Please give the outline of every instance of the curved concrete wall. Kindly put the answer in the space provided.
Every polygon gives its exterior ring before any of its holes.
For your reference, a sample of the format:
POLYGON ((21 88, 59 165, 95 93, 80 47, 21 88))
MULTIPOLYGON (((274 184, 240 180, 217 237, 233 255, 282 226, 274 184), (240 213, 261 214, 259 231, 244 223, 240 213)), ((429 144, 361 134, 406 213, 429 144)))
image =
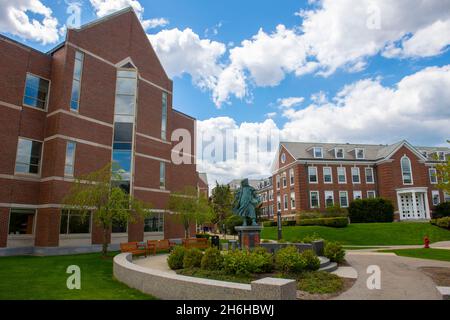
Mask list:
POLYGON ((243 284, 190 277, 173 274, 153 269, 142 267, 132 263, 132 255, 128 253, 122 253, 114 257, 113 272, 115 277, 120 281, 142 292, 162 299, 175 300, 274 300, 289 300, 296 299, 296 282, 293 280, 269 278, 254 281, 250 284, 243 284))

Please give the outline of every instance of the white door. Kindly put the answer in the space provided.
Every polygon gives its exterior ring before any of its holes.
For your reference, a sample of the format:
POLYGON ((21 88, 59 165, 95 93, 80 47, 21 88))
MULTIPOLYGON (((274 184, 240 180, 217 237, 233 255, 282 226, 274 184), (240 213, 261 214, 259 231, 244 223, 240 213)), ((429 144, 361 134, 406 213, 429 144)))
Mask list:
POLYGON ((400 197, 400 208, 401 214, 400 216, 402 220, 407 219, 411 219, 413 212, 412 214, 413 209, 412 204, 412 195, 410 194, 401 194, 400 197))
POLYGON ((418 193, 420 194, 416 194, 416 205, 417 211, 415 217, 417 219, 425 219, 426 217, 425 207, 424 194, 422 193, 418 193))

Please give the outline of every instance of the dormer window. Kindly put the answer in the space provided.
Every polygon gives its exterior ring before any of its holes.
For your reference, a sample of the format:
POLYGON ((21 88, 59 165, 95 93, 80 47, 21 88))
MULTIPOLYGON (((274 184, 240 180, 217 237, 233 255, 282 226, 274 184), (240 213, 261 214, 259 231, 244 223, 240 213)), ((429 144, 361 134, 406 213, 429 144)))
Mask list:
POLYGON ((323 158, 323 148, 319 147, 315 147, 313 148, 314 158, 323 158))
POLYGON ((335 158, 340 159, 344 159, 344 149, 342 148, 335 148, 335 158))
POLYGON ((422 151, 422 155, 426 158, 428 158, 428 152, 426 151, 422 151))
POLYGON ((355 151, 356 159, 365 159, 365 152, 363 148, 356 148, 355 151))
POLYGON ((441 151, 439 151, 438 153, 437 151, 437 156, 439 161, 445 161, 445 152, 441 151))

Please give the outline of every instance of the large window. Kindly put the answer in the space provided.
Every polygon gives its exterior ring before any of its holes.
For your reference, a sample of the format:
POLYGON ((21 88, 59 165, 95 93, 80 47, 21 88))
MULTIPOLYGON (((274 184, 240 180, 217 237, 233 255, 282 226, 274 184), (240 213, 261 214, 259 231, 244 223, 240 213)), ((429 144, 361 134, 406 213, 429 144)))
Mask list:
POLYGON ((73 176, 74 174, 74 167, 75 155, 76 143, 72 141, 67 141, 66 150, 65 169, 65 176, 73 176))
POLYGON ((166 186, 166 167, 164 162, 160 162, 160 186, 161 188, 165 188, 166 186))
POLYGON ((74 111, 78 111, 79 109, 80 96, 81 84, 82 71, 83 67, 84 54, 81 52, 77 51, 75 54, 74 70, 73 74, 72 91, 71 96, 70 109, 74 111))
POLYGON ((167 94, 168 93, 164 92, 162 94, 162 113, 161 132, 161 138, 162 140, 166 140, 167 138, 167 104, 168 104, 167 99, 167 94))
POLYGON ((339 193, 339 197, 340 205, 343 209, 344 208, 348 207, 348 192, 346 191, 340 191, 339 193))
POLYGON ((291 204, 291 209, 295 209, 296 208, 295 197, 295 192, 291 192, 290 196, 291 204))
POLYGON ((11 209, 10 214, 9 225, 9 229, 8 233, 11 235, 22 234, 26 234, 30 235, 34 233, 34 222, 36 213, 34 209, 17 209, 13 208, 15 209, 11 209))
POLYGON ((325 191, 325 204, 327 208, 330 207, 334 206, 334 192, 332 191, 325 191))
POLYGON ((374 182, 374 175, 373 168, 365 168, 365 173, 366 183, 371 184, 375 183, 374 182))
POLYGON ((357 167, 353 167, 351 168, 352 182, 355 184, 359 184, 361 182, 360 177, 360 169, 357 167))
POLYGON ((332 175, 332 168, 330 167, 324 167, 323 170, 323 175, 324 183, 329 184, 331 184, 333 182, 332 175))
POLYGON ((412 172, 411 164, 410 160, 407 156, 403 156, 401 160, 401 167, 403 180, 403 184, 411 184, 413 183, 412 172))
POLYGON ((290 184, 291 186, 294 185, 294 169, 290 169, 289 174, 290 180, 290 184))
POLYGON ((26 79, 24 96, 23 100, 23 104, 29 106, 34 107, 45 110, 47 107, 47 103, 49 91, 49 81, 41 78, 37 76, 31 74, 27 74, 26 79))
POLYGON ((317 168, 318 167, 308 167, 308 171, 309 181, 311 183, 318 183, 317 168))
POLYGON ((429 168, 429 175, 430 183, 432 184, 436 184, 438 183, 437 178, 437 172, 436 168, 429 168))
POLYGON ((82 215, 79 211, 75 210, 63 210, 61 214, 60 234, 88 234, 92 231, 90 229, 91 223, 91 215, 89 214, 82 215))
POLYGON ((346 176, 346 168, 344 167, 338 167, 337 169, 338 179, 338 183, 341 184, 345 184, 347 183, 346 176))
POLYGON ((19 138, 18 143, 17 155, 15 167, 15 173, 40 174, 40 167, 41 155, 42 143, 40 142, 27 139, 23 138, 19 138))
POLYGON ((310 194, 310 207, 313 208, 320 208, 319 192, 317 191, 311 191, 310 194))

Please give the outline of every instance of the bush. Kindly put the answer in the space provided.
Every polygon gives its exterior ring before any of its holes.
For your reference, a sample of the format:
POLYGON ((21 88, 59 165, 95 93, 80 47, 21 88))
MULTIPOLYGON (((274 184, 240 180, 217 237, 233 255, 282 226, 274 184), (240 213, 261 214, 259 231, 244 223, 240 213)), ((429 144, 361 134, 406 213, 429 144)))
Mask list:
POLYGON ((266 227, 272 227, 277 226, 277 222, 273 221, 267 221, 263 223, 263 226, 266 227))
POLYGON ((287 221, 282 221, 282 226, 294 226, 296 225, 296 221, 294 220, 289 220, 287 221))
POLYGON ((306 262, 305 269, 309 271, 315 271, 319 269, 320 267, 320 260, 317 256, 313 250, 306 250, 301 253, 301 256, 305 261, 306 262))
POLYGON ((349 216, 352 223, 363 223, 386 222, 392 222, 394 218, 394 208, 391 201, 380 198, 376 198, 374 199, 359 199, 351 202, 348 210, 349 216))
POLYGON ((337 242, 326 242, 324 250, 324 256, 331 260, 329 261, 340 263, 344 260, 345 256, 345 251, 342 246, 342 245, 337 242))
POLYGON ((435 207, 433 211, 433 218, 438 218, 449 217, 450 215, 450 203, 448 200, 447 202, 443 202, 436 206, 435 207))
POLYGON ((257 247, 250 253, 251 269, 252 269, 254 273, 269 273, 273 271, 273 255, 266 250, 266 249, 261 247, 257 247))
POLYGON ((439 227, 447 229, 450 229, 450 217, 444 217, 436 220, 436 225, 439 227))
POLYGON ((196 248, 194 248, 186 251, 184 255, 183 263, 183 267, 184 269, 195 268, 199 268, 201 267, 201 263, 203 256, 203 252, 196 248))
POLYGON ((338 228, 342 228, 347 226, 348 224, 348 218, 346 217, 335 217, 331 218, 326 218, 304 219, 300 219, 297 224, 297 225, 302 226, 324 226, 338 228))
POLYGON ((203 234, 196 234, 196 238, 204 238, 208 240, 210 239, 210 234, 206 234, 207 233, 203 234))
POLYGON ((186 251, 185 247, 180 246, 176 246, 172 251, 169 256, 167 261, 170 268, 170 269, 175 270, 182 269, 183 267, 183 262, 186 251))
POLYGON ((235 215, 232 215, 225 220, 225 227, 228 234, 232 235, 236 235, 237 233, 235 229, 236 226, 242 226, 243 222, 243 218, 239 216, 235 215))
POLYGON ((313 235, 307 235, 302 239, 301 239, 300 243, 311 243, 315 241, 323 239, 316 233, 311 234, 313 235))
POLYGON ((324 216, 322 216, 326 218, 341 217, 346 217, 348 216, 348 212, 347 209, 341 207, 337 204, 334 205, 326 208, 326 212, 324 216))
POLYGON ((250 268, 249 255, 247 251, 237 250, 232 251, 228 251, 224 256, 223 265, 224 270, 227 274, 246 275, 251 274, 250 268))
POLYGON ((306 262, 304 258, 300 254, 295 246, 289 246, 284 248, 277 251, 275 255, 275 265, 276 269, 282 272, 287 273, 296 273, 300 272, 304 270, 306 266, 306 262))
POLYGON ((205 252, 201 260, 201 268, 205 270, 213 270, 211 271, 219 270, 222 268, 223 262, 223 257, 220 252, 217 248, 208 248, 205 252))

